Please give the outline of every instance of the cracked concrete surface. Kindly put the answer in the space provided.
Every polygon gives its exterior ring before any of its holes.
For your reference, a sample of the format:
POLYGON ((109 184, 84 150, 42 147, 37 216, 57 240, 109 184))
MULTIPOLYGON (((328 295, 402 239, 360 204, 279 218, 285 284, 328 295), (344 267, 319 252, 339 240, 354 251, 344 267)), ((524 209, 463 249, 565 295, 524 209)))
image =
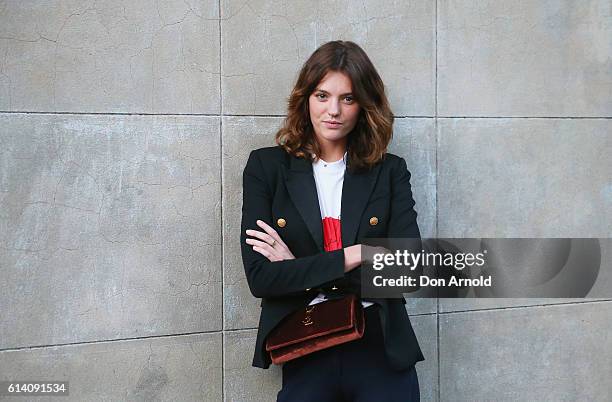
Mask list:
POLYGON ((222 337, 220 333, 210 333, 123 341, 41 348, 0 353, 0 361, 3 377, 8 371, 18 378, 48 378, 52 372, 55 380, 69 381, 69 400, 88 401, 113 400, 147 401, 160 400, 193 400, 215 402, 222 400, 222 337))
POLYGON ((0 49, 4 49, 4 60, 1 72, 0 90, 10 95, 8 101, 0 102, 1 110, 28 111, 82 112, 181 113, 220 113, 219 87, 218 1, 179 1, 169 2, 147 1, 91 1, 87 3, 62 1, 56 4, 39 4, 28 2, 6 2, 0 29, 0 49))
POLYGON ((0 134, 3 139, 2 161, 11 168, 5 170, 0 183, 3 189, 0 243, 4 271, 13 286, 3 292, 2 305, 8 310, 25 316, 37 304, 39 319, 15 320, 0 327, 2 348, 129 337, 135 334, 156 335, 221 329, 220 178, 219 158, 202 156, 213 150, 220 152, 218 118, 30 115, 0 115, 0 134))
POLYGON ((495 1, 466 2, 454 0, 438 0, 438 115, 443 116, 490 116, 513 117, 535 116, 548 117, 589 117, 612 116, 612 81, 609 76, 612 69, 612 4, 608 1, 591 0, 582 2, 562 1, 528 1, 499 3, 495 1))
POLYGON ((434 116, 434 85, 435 31, 434 27, 435 2, 429 1, 409 2, 363 2, 315 3, 302 1, 274 3, 263 0, 247 1, 227 1, 222 3, 221 13, 222 33, 222 75, 223 109, 225 114, 283 115, 286 108, 286 96, 281 94, 288 94, 296 78, 298 68, 315 49, 326 41, 336 39, 352 39, 361 44, 376 65, 388 86, 389 97, 397 115, 424 116, 434 116), (404 82, 408 85, 390 84, 404 82))
MULTIPOLYGON (((609 236, 612 199, 609 162, 610 140, 612 26, 610 1, 463 2, 454 0, 313 2, 309 1, 177 0, 61 0, 52 2, 0 1, 0 296, 0 379, 56 377, 71 380, 71 400, 153 400, 270 401, 280 386, 280 369, 260 370, 250 367, 260 302, 250 295, 243 273, 237 241, 241 200, 241 173, 250 150, 273 144, 273 134, 282 122, 288 93, 305 58, 327 39, 350 39, 362 45, 382 76, 396 118, 390 151, 407 159, 423 235, 516 234, 609 236)), ((423 401, 547 399, 603 400, 610 392, 610 337, 605 335, 612 302, 605 300, 418 300, 406 304, 427 360, 417 366, 423 401)))

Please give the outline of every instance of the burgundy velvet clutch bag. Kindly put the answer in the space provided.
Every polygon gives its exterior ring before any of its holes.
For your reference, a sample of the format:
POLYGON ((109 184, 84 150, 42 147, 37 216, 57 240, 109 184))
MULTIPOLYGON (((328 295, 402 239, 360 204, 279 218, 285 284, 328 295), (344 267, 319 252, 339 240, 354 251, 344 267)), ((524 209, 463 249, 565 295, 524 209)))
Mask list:
POLYGON ((355 295, 350 294, 340 299, 330 300, 303 308, 291 314, 272 330, 266 341, 266 349, 270 354, 273 364, 280 364, 316 351, 361 338, 364 332, 365 322, 363 307, 355 295))

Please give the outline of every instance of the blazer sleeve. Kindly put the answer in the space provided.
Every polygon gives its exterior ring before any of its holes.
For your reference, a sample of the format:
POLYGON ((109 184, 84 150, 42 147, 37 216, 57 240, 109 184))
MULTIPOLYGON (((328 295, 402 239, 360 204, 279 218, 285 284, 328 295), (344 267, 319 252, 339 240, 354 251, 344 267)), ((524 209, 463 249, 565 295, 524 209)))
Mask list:
MULTIPOLYGON (((404 248, 407 246, 411 247, 413 253, 420 253, 422 248, 421 236, 417 221, 417 213, 414 208, 415 203, 411 189, 410 179, 411 175, 407 168, 407 164, 403 158, 400 158, 398 170, 394 174, 392 184, 392 196, 390 206, 390 214, 388 232, 387 237, 391 239, 396 238, 407 238, 416 239, 408 244, 404 241, 400 247, 404 248)), ((423 268, 420 264, 412 271, 410 275, 416 278, 420 277, 423 273, 423 268)), ((420 289, 419 281, 417 281, 417 285, 411 288, 410 292, 414 292, 420 289)))
POLYGON ((255 222, 259 219, 271 225, 272 217, 271 209, 272 201, 272 193, 266 180, 262 162, 257 153, 253 151, 250 155, 243 173, 243 198, 240 240, 242 258, 247 281, 251 292, 256 298, 265 298, 282 296, 291 294, 302 293, 308 288, 314 288, 344 276, 344 250, 342 249, 289 260, 271 262, 266 257, 255 251, 246 242, 246 229, 259 229, 255 222))
POLYGON ((420 238, 420 231, 417 222, 417 214, 414 208, 415 203, 411 189, 410 179, 411 175, 407 168, 407 164, 403 158, 400 158, 398 168, 393 174, 393 178, 391 192, 390 213, 387 238, 420 238))

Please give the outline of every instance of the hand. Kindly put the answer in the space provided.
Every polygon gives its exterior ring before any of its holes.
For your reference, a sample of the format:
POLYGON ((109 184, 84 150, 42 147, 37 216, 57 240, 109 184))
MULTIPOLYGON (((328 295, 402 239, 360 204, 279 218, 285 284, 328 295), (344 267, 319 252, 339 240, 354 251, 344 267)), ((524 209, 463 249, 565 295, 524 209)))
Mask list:
POLYGON ((250 229, 246 230, 247 235, 257 238, 259 240, 248 238, 246 239, 246 243, 253 246, 253 250, 263 255, 271 261, 279 261, 291 259, 295 259, 295 257, 274 229, 263 221, 257 219, 257 225, 265 231, 263 232, 250 229))
POLYGON ((356 244, 358 245, 349 246, 344 249, 345 264, 344 271, 349 272, 356 268, 363 262, 362 257, 362 244, 356 244))
POLYGON ((382 246, 377 246, 363 245, 363 262, 365 263, 374 264, 374 254, 382 254, 384 255, 389 254, 393 255, 394 253, 390 250, 382 246))
POLYGON ((371 246, 364 244, 359 244, 351 246, 344 248, 345 258, 345 272, 349 272, 366 262, 372 264, 373 260, 372 256, 376 253, 388 254, 392 254, 391 251, 381 246, 377 247, 371 246))

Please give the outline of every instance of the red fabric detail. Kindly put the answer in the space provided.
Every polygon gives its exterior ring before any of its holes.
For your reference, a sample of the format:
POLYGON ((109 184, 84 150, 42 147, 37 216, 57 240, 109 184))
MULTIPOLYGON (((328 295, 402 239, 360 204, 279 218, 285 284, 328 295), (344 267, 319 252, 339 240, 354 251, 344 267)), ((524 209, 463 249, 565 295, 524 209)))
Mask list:
POLYGON ((323 226, 324 246, 324 250, 328 252, 331 251, 337 250, 342 248, 341 227, 341 223, 340 219, 330 217, 326 217, 322 220, 323 226))

